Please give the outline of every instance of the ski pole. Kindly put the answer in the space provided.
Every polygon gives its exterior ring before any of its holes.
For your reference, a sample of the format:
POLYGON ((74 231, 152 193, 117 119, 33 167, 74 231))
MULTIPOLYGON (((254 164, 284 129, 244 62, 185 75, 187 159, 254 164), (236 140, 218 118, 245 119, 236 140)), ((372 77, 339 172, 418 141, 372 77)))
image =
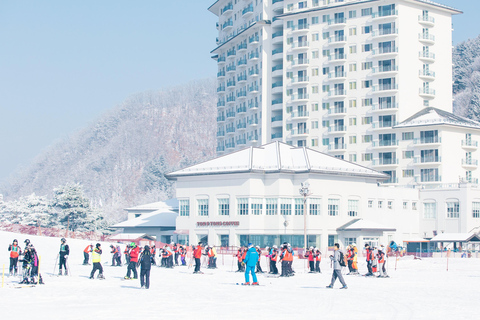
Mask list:
POLYGON ((55 275, 55 271, 56 269, 57 263, 59 256, 59 255, 58 253, 55 261, 54 268, 52 274, 53 275, 55 275))
POLYGON ((40 274, 41 257, 42 256, 39 256, 38 266, 37 271, 37 284, 36 282, 37 286, 39 284, 40 274))
POLYGON ((69 268, 69 264, 68 260, 70 259, 66 258, 66 264, 69 276, 72 276, 70 266, 69 268))
POLYGON ((2 279, 2 289, 4 286, 4 278, 5 268, 5 264, 3 264, 2 279))

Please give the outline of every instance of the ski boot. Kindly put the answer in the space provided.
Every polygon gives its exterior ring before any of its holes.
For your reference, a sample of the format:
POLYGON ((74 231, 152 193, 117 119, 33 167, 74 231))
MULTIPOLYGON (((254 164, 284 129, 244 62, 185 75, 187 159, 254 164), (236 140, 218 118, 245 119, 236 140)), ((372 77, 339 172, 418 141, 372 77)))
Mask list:
POLYGON ((253 282, 252 285, 253 285, 256 286, 254 285, 258 286, 260 284, 257 282, 253 282))
POLYGON ((130 280, 131 278, 127 276, 125 276, 124 279, 126 280, 130 280))
POLYGON ((59 274, 57 275, 62 276, 62 270, 59 270, 59 274))
POLYGON ((97 277, 97 278, 102 280, 105 279, 105 278, 103 274, 99 274, 97 277))
POLYGON ((245 282, 247 283, 242 283, 242 285, 248 285, 249 287, 250 283, 251 282, 245 282))

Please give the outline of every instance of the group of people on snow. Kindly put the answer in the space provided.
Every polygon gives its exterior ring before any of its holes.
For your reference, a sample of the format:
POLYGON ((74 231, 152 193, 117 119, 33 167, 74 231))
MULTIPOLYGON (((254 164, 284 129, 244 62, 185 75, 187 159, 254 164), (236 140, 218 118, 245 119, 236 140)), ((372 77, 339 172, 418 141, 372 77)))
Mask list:
POLYGON ((39 268, 39 260, 38 255, 35 248, 28 238, 24 242, 25 246, 23 252, 19 244, 17 239, 14 239, 11 245, 9 245, 8 249, 10 253, 10 257, 9 276, 18 276, 18 262, 22 262, 22 270, 21 275, 22 281, 19 283, 26 284, 34 284, 38 283, 42 284, 43 280, 38 272, 39 268))

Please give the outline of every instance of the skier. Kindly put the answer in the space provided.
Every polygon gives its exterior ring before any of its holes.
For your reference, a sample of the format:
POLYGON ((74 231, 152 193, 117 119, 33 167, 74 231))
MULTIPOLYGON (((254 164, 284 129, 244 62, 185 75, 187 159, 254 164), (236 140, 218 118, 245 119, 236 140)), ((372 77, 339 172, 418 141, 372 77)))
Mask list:
POLYGON ((181 245, 180 246, 180 255, 182 266, 186 266, 186 255, 187 251, 185 247, 181 245))
POLYGON ((242 263, 244 256, 243 257, 244 253, 243 247, 240 247, 237 252, 236 256, 238 261, 237 263, 238 269, 236 272, 243 272, 244 270, 244 265, 243 267, 242 263))
POLYGON ((373 276, 372 268, 373 264, 374 257, 373 255, 373 251, 369 245, 367 244, 365 244, 366 254, 366 258, 368 273, 367 272, 366 276, 373 276))
POLYGON ((91 245, 86 245, 88 246, 84 249, 83 254, 84 252, 84 258, 83 265, 88 265, 89 263, 89 253, 93 251, 93 244, 89 244, 91 245))
POLYGON ((156 247, 154 244, 150 249, 151 258, 153 266, 154 265, 156 265, 155 255, 156 253, 156 247))
POLYGON ((339 289, 346 289, 348 288, 343 278, 342 273, 342 267, 341 262, 343 259, 342 255, 339 249, 339 244, 335 242, 334 247, 334 256, 330 255, 330 258, 333 263, 333 272, 331 281, 330 285, 327 286, 327 288, 333 288, 335 282, 338 276, 340 283, 341 281, 342 287, 339 289))
POLYGON ((278 253, 278 249, 276 245, 273 245, 270 255, 270 261, 271 273, 275 275, 278 274, 278 269, 276 265, 277 261, 278 253))
POLYGON ((94 279, 94 277, 96 270, 100 270, 99 271, 98 279, 104 279, 103 272, 103 268, 101 264, 101 256, 102 252, 101 245, 100 243, 97 243, 95 248, 92 252, 92 256, 93 268, 90 275, 90 279, 94 279))
POLYGON ((320 273, 321 273, 320 264, 322 258, 322 254, 320 250, 317 248, 315 248, 315 272, 320 273))
POLYGON ((148 245, 146 245, 141 255, 139 260, 140 262, 140 278, 141 288, 144 289, 149 289, 150 281, 150 273, 152 261, 153 260, 152 255, 150 250, 151 250, 148 245))
POLYGON ((314 248, 312 247, 310 247, 308 251, 307 250, 304 256, 304 257, 308 259, 309 263, 309 269, 310 269, 309 273, 314 273, 315 271, 314 262, 315 255, 314 248))
POLYGON ((208 268, 216 269, 217 268, 216 265, 217 256, 216 251, 214 247, 209 245, 207 249, 207 255, 209 259, 208 264, 208 268))
POLYGON ((173 244, 174 260, 175 265, 178 266, 179 264, 178 265, 179 250, 179 246, 175 243, 171 243, 173 244))
POLYGON ((122 265, 121 260, 121 249, 119 245, 117 245, 116 248, 117 253, 116 254, 116 258, 117 266, 121 266, 122 265))
POLYGON ((18 246, 18 242, 15 238, 12 243, 12 244, 9 245, 8 249, 10 252, 10 260, 9 275, 15 275, 16 277, 18 270, 17 265, 19 256, 21 253, 21 248, 18 246))
POLYGON ((194 274, 198 273, 202 274, 202 272, 200 270, 201 265, 202 247, 202 242, 199 242, 193 253, 193 254, 195 261, 195 269, 194 274))
POLYGON ((125 261, 127 263, 124 263, 128 265, 130 260, 129 254, 130 248, 129 244, 128 246, 127 244, 124 251, 125 261))
POLYGON ((259 256, 257 261, 256 268, 256 273, 263 273, 263 271, 260 264, 261 256, 261 250, 259 246, 256 246, 255 248, 259 256))
POLYGON ((347 248, 347 262, 349 271, 350 272, 346 274, 348 275, 353 274, 353 267, 354 251, 352 245, 349 245, 347 248))
POLYGON ((253 281, 252 285, 258 285, 257 278, 255 272, 255 268, 259 259, 259 256, 257 251, 252 244, 248 244, 248 250, 245 256, 245 258, 242 262, 242 264, 246 266, 245 277, 245 281, 244 285, 250 285, 249 279, 249 275, 251 272, 253 281))
POLYGON ((138 261, 139 252, 139 248, 133 241, 130 245, 131 251, 130 249, 129 254, 130 260, 127 269, 127 275, 123 278, 126 279, 131 279, 130 276, 132 270, 133 272, 133 279, 137 279, 138 277, 137 270, 137 266, 136 265, 138 261))
POLYGON ((165 248, 167 252, 167 268, 174 268, 174 254, 171 248, 167 245, 165 245, 165 248))
POLYGON ((286 277, 290 276, 289 267, 288 265, 291 258, 291 254, 288 250, 288 246, 285 242, 282 246, 282 253, 280 254, 280 258, 282 262, 281 266, 282 268, 282 270, 281 277, 286 277))
MULTIPOLYGON (((117 252, 117 248, 113 245, 110 245, 110 247, 112 251, 110 252, 112 255, 112 266, 115 266, 116 264, 118 251, 117 252)), ((121 264, 117 264, 119 267, 120 265, 121 264)))
POLYGON ((387 273, 386 275, 385 262, 385 254, 382 249, 384 248, 380 247, 378 250, 377 256, 378 262, 378 266, 379 276, 377 277, 388 277, 387 273))
POLYGON ((69 247, 67 243, 66 245, 66 240, 67 239, 63 238, 61 239, 61 243, 59 255, 59 275, 62 275, 62 266, 64 267, 65 271, 65 275, 68 275, 68 270, 66 264, 67 259, 69 254, 69 247))

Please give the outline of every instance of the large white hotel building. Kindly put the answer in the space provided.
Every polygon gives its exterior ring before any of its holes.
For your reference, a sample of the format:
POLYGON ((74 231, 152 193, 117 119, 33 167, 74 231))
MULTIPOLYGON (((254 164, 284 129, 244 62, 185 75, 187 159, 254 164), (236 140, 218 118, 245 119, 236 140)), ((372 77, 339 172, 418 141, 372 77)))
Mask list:
POLYGON ((392 177, 384 183, 398 185, 435 185, 463 181, 478 182, 476 153, 480 125, 452 115, 452 15, 462 13, 455 9, 427 0, 218 0, 208 9, 219 17, 217 47, 211 52, 218 63, 217 153, 221 155, 250 146, 258 146, 277 140, 296 146, 306 146, 385 173, 392 177))

